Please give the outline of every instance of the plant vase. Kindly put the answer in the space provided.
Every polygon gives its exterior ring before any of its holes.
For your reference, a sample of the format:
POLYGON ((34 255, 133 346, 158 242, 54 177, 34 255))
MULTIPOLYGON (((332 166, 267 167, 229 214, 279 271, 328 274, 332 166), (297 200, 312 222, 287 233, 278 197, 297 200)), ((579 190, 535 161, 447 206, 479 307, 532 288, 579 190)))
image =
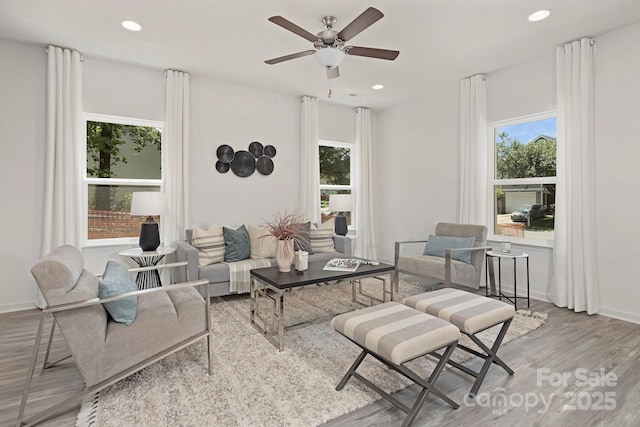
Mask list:
POLYGON ((277 246, 275 256, 276 261, 278 268, 280 272, 291 272, 291 266, 293 262, 295 254, 294 251, 294 243, 293 239, 287 239, 285 240, 277 240, 277 246))

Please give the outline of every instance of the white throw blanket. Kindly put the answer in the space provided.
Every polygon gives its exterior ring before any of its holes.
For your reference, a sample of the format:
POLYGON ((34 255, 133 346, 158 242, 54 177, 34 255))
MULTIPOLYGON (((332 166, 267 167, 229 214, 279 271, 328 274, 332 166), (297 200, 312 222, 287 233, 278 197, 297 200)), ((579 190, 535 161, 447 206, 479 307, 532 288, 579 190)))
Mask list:
POLYGON ((269 259, 247 259, 247 260, 225 263, 229 268, 230 278, 229 292, 234 293, 245 293, 249 292, 250 286, 250 270, 258 268, 270 267, 271 263, 269 259))

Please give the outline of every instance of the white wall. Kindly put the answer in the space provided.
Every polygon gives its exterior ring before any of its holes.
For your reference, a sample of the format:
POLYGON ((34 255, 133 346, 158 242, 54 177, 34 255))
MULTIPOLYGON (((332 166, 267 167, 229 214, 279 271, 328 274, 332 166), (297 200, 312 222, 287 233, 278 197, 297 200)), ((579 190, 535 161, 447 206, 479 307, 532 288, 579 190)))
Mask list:
POLYGON ((271 219, 278 212, 292 212, 297 209, 299 174, 298 176, 300 125, 300 103, 298 97, 278 94, 219 83, 210 80, 191 78, 191 85, 191 208, 192 222, 200 226, 208 226, 215 222, 228 227, 251 223, 255 225, 271 219), (246 150, 252 141, 257 141, 265 145, 273 145, 277 151, 272 174, 265 176, 256 171, 252 175, 242 178, 235 175, 231 170, 223 175, 215 170, 217 148, 223 144, 230 145, 235 151, 246 150))
POLYGON ((640 209, 640 170, 638 163, 640 156, 640 58, 640 47, 635 41, 640 40, 640 23, 596 38, 595 75, 595 96, 596 180, 598 267, 602 313, 615 317, 630 319, 640 323, 640 280, 638 276, 638 243, 640 239, 640 223, 636 214, 640 209))
POLYGON ((42 226, 41 212, 43 204, 45 116, 46 72, 46 57, 44 48, 22 45, 0 40, 0 55, 3 59, 0 74, 0 141, 2 152, 0 159, 0 198, 2 205, 0 216, 0 234, 2 241, 0 248, 0 269, 2 276, 0 283, 0 311, 32 307, 36 295, 34 282, 30 273, 30 268, 40 256, 40 238, 42 226))
POLYGON ((387 262, 393 262, 395 240, 425 239, 434 229, 437 222, 456 222, 458 172, 459 88, 455 84, 418 101, 378 112, 378 137, 374 144, 374 183, 376 236, 378 257, 387 262))

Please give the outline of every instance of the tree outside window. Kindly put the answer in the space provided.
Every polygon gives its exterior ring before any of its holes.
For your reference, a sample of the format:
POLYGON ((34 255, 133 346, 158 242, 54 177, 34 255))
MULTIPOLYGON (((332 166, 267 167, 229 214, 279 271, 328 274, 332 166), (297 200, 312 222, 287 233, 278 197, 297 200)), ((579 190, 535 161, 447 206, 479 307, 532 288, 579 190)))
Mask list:
MULTIPOLYGON (((320 191, 321 221, 325 222, 337 213, 329 211, 329 196, 332 194, 352 194, 352 184, 351 180, 353 167, 353 144, 344 143, 329 141, 320 141, 319 148, 320 182, 320 191)), ((344 212, 348 225, 353 226, 352 220, 353 212, 344 212)))
POLYGON ((85 181, 87 185, 87 236, 88 240, 137 237, 139 233, 139 225, 145 218, 129 216, 133 191, 159 191, 162 183, 162 164, 161 123, 105 116, 89 115, 86 124, 86 176, 85 181))
POLYGON ((489 127, 493 137, 494 171, 492 181, 492 203, 494 214, 494 234, 532 239, 553 240, 554 234, 554 218, 556 198, 557 126, 555 113, 546 113, 492 124, 489 127))

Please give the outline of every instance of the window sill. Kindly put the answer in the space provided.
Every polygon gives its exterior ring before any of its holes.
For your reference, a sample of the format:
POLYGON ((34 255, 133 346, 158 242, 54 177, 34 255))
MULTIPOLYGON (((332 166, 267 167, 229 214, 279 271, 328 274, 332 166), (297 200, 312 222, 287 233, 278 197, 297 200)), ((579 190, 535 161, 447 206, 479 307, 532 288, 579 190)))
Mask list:
POLYGON ((509 236, 495 235, 491 235, 487 237, 487 242, 488 244, 492 243, 509 242, 513 245, 527 247, 536 248, 540 248, 553 249, 554 245, 554 242, 549 240, 533 239, 528 239, 519 237, 509 236))

